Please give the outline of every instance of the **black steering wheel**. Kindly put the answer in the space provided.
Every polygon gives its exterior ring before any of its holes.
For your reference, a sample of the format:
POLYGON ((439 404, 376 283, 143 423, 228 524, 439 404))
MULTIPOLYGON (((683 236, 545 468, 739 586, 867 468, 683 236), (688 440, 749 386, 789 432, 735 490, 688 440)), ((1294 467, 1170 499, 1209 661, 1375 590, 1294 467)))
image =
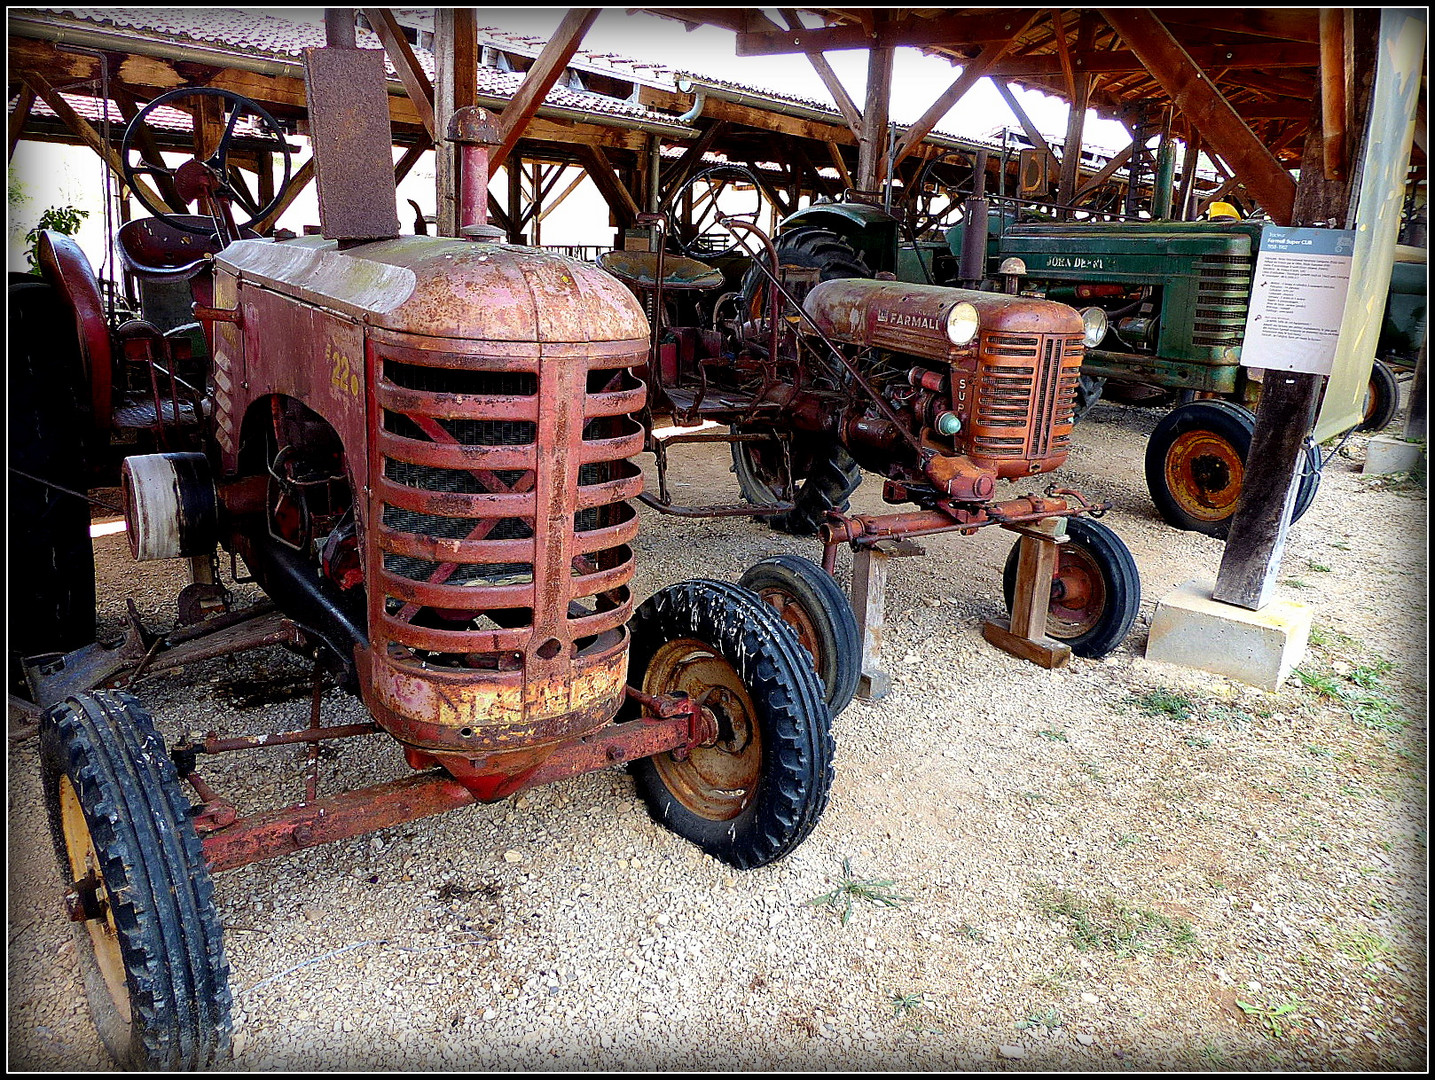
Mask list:
POLYGON ((291 179, 291 155, 284 128, 259 104, 234 92, 208 86, 172 90, 150 100, 127 125, 120 147, 125 181, 145 208, 182 231, 196 233, 238 233, 265 218, 280 203, 291 179), (161 109, 173 109, 188 116, 196 125, 206 99, 218 99, 221 104, 223 133, 210 156, 202 160, 196 157, 174 168, 146 157, 147 152, 159 157, 155 132, 160 129, 161 109), (273 197, 261 206, 230 155, 255 156, 267 153, 279 155, 283 165, 281 181, 275 186, 273 197), (214 226, 196 226, 193 215, 176 213, 174 206, 154 202, 146 187, 134 182, 140 176, 152 176, 167 196, 174 196, 187 207, 193 203, 213 219, 214 226), (237 206, 248 218, 235 223, 230 206, 237 206))
POLYGON ((755 223, 761 208, 761 189, 753 170, 741 165, 715 165, 697 172, 669 198, 667 210, 668 234, 682 255, 699 260, 720 258, 742 250, 734 233, 722 226, 718 216, 741 218, 755 223), (750 185, 752 207, 747 209, 748 193, 742 191, 741 206, 736 210, 719 208, 719 199, 733 188, 734 184, 750 185), (685 209, 691 200, 691 210, 685 209))

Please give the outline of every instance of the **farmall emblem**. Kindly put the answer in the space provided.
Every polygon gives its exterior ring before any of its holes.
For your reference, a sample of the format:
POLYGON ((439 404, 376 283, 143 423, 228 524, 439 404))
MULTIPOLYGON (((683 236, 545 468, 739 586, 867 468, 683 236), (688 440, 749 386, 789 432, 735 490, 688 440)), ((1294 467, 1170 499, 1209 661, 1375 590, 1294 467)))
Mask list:
POLYGON ((905 328, 915 328, 935 331, 939 329, 937 317, 927 315, 902 313, 879 308, 876 311, 876 324, 905 328))

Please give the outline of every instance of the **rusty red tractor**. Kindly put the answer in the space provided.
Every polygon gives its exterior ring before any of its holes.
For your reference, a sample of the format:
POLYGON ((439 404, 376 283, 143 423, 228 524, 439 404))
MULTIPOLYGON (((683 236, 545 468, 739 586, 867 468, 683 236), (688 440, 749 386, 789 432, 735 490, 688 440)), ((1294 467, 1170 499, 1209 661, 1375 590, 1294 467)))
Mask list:
MULTIPOLYGON (((1019 533, 1003 571, 1010 625, 987 624, 987 639, 1041 662, 1060 661, 1063 648, 1089 659, 1103 656, 1125 640, 1139 607, 1139 574, 1129 551, 1112 529, 1092 519, 1106 510, 1077 491, 1051 486, 1043 493, 1000 499, 997 483, 1026 481, 1060 467, 1068 455, 1088 326, 1067 305, 1000 292, 903 283, 886 274, 875 280, 837 237, 817 227, 788 231, 776 246, 744 217, 716 214, 733 238, 710 264, 694 257, 693 223, 651 214, 645 219, 685 253, 613 251, 598 260, 644 300, 653 326, 646 372, 652 418, 680 427, 727 425, 727 432, 709 430, 649 439, 658 465, 659 492, 639 497, 660 511, 695 514, 752 514, 787 532, 821 535, 824 570, 831 575, 840 545, 869 556, 917 536, 998 525, 1019 533), (668 445, 707 440, 731 442, 735 474, 746 506, 684 508, 673 506, 666 481, 668 445), (916 504, 917 510, 874 516, 845 513, 863 468, 882 477, 885 502, 916 504), (724 259, 740 247, 752 256, 744 273, 723 273, 724 259)), ((809 646, 827 643, 818 653, 834 712, 840 711, 856 682, 855 663, 841 664, 842 620, 822 614, 839 606, 801 600, 823 585, 809 569, 778 597, 809 646)), ((673 201, 714 207, 722 184, 758 181, 742 166, 718 166, 695 177, 673 201), (690 188, 708 186, 696 200, 690 188)))
MULTIPOLYGON (((142 320, 110 324, 90 265, 62 236, 46 237, 43 278, 12 293, 11 351, 25 374, 91 406, 97 432, 144 434, 154 445, 123 461, 124 511, 137 559, 188 559, 194 571, 173 630, 151 632, 132 603, 124 641, 73 646, 84 633, 82 588, 52 581, 61 645, 24 661, 39 720, 43 788, 90 1005, 105 1044, 122 1064, 146 1068, 203 1068, 223 1059, 229 1040, 230 991, 211 874, 625 762, 653 818, 718 858, 745 869, 783 858, 813 830, 828 800, 834 749, 825 690, 795 631, 753 590, 700 579, 663 588, 636 608, 631 590, 645 428, 648 322, 630 290, 595 266, 493 241, 476 188, 482 149, 466 142, 462 237, 403 236, 368 204, 357 227, 329 205, 324 234, 280 242, 244 238, 231 206, 262 218, 224 160, 244 140, 285 148, 285 131, 254 103, 222 93, 225 137, 215 154, 172 171, 139 148, 155 144, 126 134, 132 188, 147 176, 197 206, 195 215, 151 205, 157 216, 118 237, 130 267, 152 279, 188 283, 202 331, 200 366, 176 334, 142 320), (192 733, 165 747, 148 712, 122 686, 205 659, 275 644, 314 658, 315 690, 309 727, 247 736, 192 733), (200 775, 205 756, 282 745, 308 747, 310 767, 300 802, 244 816, 200 775), (398 780, 334 794, 318 791, 319 743, 385 733, 398 742, 411 771, 398 780), (373 721, 326 727, 320 715, 321 670, 359 694, 373 721), (222 582, 222 552, 233 580, 257 580, 267 598, 241 611, 222 582)), ((370 52, 336 47, 309 51, 310 109, 321 185, 390 158, 383 91, 363 106, 383 152, 365 151, 360 132, 323 127, 314 72, 338 67, 331 95, 383 84, 370 52)), ((47 505, 72 496, 45 466, 66 444, 52 410, 25 432, 27 473, 47 505)), ((25 573, 65 572, 66 527, 36 521, 49 554, 25 573)))

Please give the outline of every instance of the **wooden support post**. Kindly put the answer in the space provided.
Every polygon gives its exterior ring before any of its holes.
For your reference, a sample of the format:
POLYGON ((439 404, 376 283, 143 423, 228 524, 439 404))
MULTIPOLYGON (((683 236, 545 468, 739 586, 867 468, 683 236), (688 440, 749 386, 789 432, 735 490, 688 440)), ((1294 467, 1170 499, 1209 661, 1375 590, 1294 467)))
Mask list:
POLYGON ((434 87, 423 70, 390 9, 362 9, 371 27, 382 43, 389 59, 403 83, 431 145, 435 145, 445 137, 446 132, 436 129, 434 107, 434 87))
POLYGON ((36 98, 35 92, 27 85, 22 84, 20 90, 15 107, 10 114, 8 128, 8 147, 7 158, 13 157, 16 146, 24 127, 30 115, 33 104, 36 98))
POLYGON ((869 546, 860 546, 854 551, 851 590, 851 600, 858 627, 861 644, 861 668, 857 696, 865 700, 874 700, 886 696, 891 687, 890 674, 881 668, 881 654, 885 622, 885 585, 889 558, 923 555, 925 550, 911 540, 879 540, 869 546))
POLYGON ((522 201, 523 159, 516 153, 510 154, 505 165, 508 179, 508 202, 507 211, 510 224, 507 237, 509 244, 522 244, 522 230, 524 221, 522 201))
POLYGON ((865 104, 863 112, 862 132, 859 143, 857 182, 858 191, 877 191, 883 178, 888 139, 888 123, 893 55, 892 47, 876 46, 870 49, 865 104))
POLYGON ((466 8, 435 8, 434 133, 437 141, 436 180, 436 230, 439 235, 456 237, 458 229, 459 195, 459 146, 447 141, 448 126, 456 110, 476 103, 478 53, 475 10, 466 8))
MULTIPOLYGON (((1058 188, 1058 203, 1068 205, 1073 202, 1079 173, 1085 115, 1089 104, 1091 76, 1084 72, 1075 75, 1077 91, 1072 101, 1069 113, 1058 188)), ((1061 217, 1070 217, 1070 211, 1062 210, 1061 217)))
POLYGON ((994 619, 983 624, 983 636, 988 642, 1014 655, 1050 669, 1065 665, 1071 657, 1070 647, 1047 636, 1046 630, 1053 576, 1056 569, 1059 544, 1066 542, 1064 518, 1050 518, 1028 527, 1009 527, 1020 535, 1017 573, 1010 620, 994 619))
MULTIPOLYGON (((1304 446, 1318 407, 1325 376, 1268 370, 1264 378, 1253 431, 1240 498, 1235 509, 1212 596, 1216 600, 1257 611, 1268 603, 1279 569, 1305 453, 1304 446)), ((1309 226, 1334 221, 1353 228, 1355 169, 1338 179, 1325 175, 1321 95, 1316 95, 1292 210, 1292 225, 1309 226)), ((1362 130, 1370 102, 1379 29, 1379 10, 1362 9, 1356 17, 1354 97, 1362 130)))

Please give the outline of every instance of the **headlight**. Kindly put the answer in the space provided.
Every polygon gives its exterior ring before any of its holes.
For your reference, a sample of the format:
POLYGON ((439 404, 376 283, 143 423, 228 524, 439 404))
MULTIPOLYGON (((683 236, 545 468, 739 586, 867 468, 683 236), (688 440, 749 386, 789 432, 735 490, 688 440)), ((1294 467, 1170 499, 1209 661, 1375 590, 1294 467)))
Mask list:
POLYGON ((975 307, 971 303, 962 302, 954 306, 949 313, 946 325, 947 336, 952 343, 959 346, 966 345, 976 337, 980 327, 980 317, 975 307))
POLYGON ((1106 335, 1108 327, 1108 321, 1105 311, 1098 307, 1093 306, 1084 309, 1080 312, 1084 326, 1084 343, 1086 347, 1093 348, 1100 344, 1106 335))

